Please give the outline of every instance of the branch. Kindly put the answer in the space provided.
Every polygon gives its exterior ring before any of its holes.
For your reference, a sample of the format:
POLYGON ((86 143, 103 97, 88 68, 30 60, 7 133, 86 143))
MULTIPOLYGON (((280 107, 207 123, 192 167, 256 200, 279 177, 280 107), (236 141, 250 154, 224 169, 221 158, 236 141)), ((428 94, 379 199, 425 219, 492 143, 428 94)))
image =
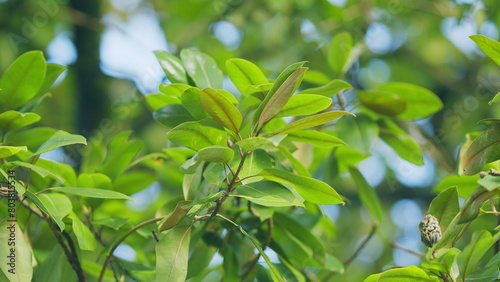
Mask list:
POLYGON ((394 241, 391 241, 391 245, 392 245, 396 248, 406 252, 412 254, 421 258, 425 260, 426 258, 426 256, 424 254, 420 253, 414 251, 403 247, 399 245, 394 241))
POLYGON ((150 219, 139 224, 134 227, 126 233, 116 242, 113 245, 110 249, 108 256, 107 256, 101 271, 98 281, 100 282, 103 280, 106 269, 111 259, 116 248, 130 235, 138 229, 146 225, 162 220, 165 217, 160 217, 156 218, 150 219))
MULTIPOLYGON (((258 261, 261 256, 261 255, 260 251, 258 253, 254 255, 250 261, 248 263, 248 268, 243 275, 241 279, 241 281, 246 281, 247 278, 251 273, 254 269, 257 264, 258 261)), ((273 218, 271 216, 267 221, 268 225, 268 229, 267 231, 265 240, 261 247, 263 251, 265 250, 271 241, 272 230, 274 226, 273 218)), ((248 207, 251 208, 251 206, 248 207)))
POLYGON ((480 177, 483 178, 488 175, 495 176, 500 176, 500 171, 498 171, 492 168, 490 168, 490 170, 486 172, 480 172, 480 177))
POLYGON ((368 235, 358 247, 354 253, 347 259, 343 262, 344 266, 345 267, 346 267, 358 256, 360 252, 374 235, 376 231, 378 226, 377 225, 373 225, 371 230, 369 234, 368 235))

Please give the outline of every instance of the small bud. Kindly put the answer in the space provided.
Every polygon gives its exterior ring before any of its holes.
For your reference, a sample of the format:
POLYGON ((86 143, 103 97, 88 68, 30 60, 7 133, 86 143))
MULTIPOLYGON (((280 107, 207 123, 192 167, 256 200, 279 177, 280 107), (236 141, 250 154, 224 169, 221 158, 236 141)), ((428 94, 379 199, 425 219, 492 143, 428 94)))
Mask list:
POLYGON ((442 235, 438 220, 433 216, 429 214, 424 217, 419 226, 419 229, 421 233, 421 239, 424 244, 428 247, 430 248, 440 240, 442 235))

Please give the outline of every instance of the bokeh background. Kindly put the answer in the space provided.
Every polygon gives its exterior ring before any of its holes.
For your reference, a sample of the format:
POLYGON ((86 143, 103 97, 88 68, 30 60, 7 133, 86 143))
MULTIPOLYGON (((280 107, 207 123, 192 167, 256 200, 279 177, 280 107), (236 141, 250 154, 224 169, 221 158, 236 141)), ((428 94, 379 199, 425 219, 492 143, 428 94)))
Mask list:
MULTIPOLYGON (((0 0, 0 74, 19 55, 30 50, 43 50, 48 61, 69 67, 51 91, 52 95, 37 110, 44 124, 101 141, 109 140, 115 134, 126 129, 134 129, 134 137, 144 141, 142 154, 159 151, 166 146, 165 127, 154 121, 144 101, 144 95, 157 92, 159 83, 168 83, 154 55, 153 50, 165 50, 175 55, 183 48, 199 49, 213 57, 224 71, 225 59, 239 57, 257 63, 272 80, 285 67, 294 62, 306 60, 310 69, 323 72, 331 79, 336 78, 326 63, 326 48, 334 35, 342 31, 351 32, 355 42, 365 45, 363 53, 343 78, 358 89, 369 89, 391 81, 408 82, 428 88, 437 94, 445 104, 443 110, 429 118, 408 124, 406 128, 425 150, 425 165, 416 166, 401 159, 380 141, 373 146, 370 156, 358 165, 371 185, 376 188, 386 211, 386 221, 346 272, 360 276, 348 278, 356 281, 381 270, 384 265, 402 266, 419 263, 419 258, 393 246, 392 241, 403 247, 419 252, 425 252, 417 228, 435 194, 433 190, 443 177, 457 171, 457 153, 468 132, 485 129, 476 122, 487 117, 500 118, 499 103, 490 107, 487 103, 500 89, 500 68, 484 56, 468 36, 480 33, 498 41, 500 18, 500 0, 424 0, 420 1, 402 0, 257 0, 253 1, 235 0, 87 0, 0 0)), ((351 202, 346 207, 324 206, 325 213, 335 222, 330 245, 339 258, 347 258, 371 229, 371 219, 359 201, 353 184, 325 166, 315 175, 329 182, 351 202)), ((133 195, 137 202, 129 205, 131 218, 148 218, 159 205, 156 201, 168 198, 170 189, 178 189, 182 178, 175 169, 171 168, 163 173, 158 181, 150 182, 133 195)), ((137 247, 124 244, 117 250, 116 255, 132 261, 137 260, 137 247)), ((76 159, 60 151, 43 157, 63 162, 76 163, 76 159)), ((226 78, 225 89, 238 92, 226 78)), ((349 110, 356 111, 355 105, 348 105, 349 110)), ((314 85, 306 81, 303 88, 314 85)))

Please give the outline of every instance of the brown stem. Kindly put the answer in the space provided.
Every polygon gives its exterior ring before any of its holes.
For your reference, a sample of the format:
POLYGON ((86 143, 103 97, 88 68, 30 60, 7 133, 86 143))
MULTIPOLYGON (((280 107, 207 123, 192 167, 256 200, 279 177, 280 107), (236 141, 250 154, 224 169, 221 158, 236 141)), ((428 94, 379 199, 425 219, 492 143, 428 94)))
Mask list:
POLYGON ((352 255, 342 263, 345 265, 343 266, 346 267, 358 256, 360 252, 373 236, 374 235, 376 231, 378 226, 377 225, 373 225, 371 230, 367 237, 365 238, 352 255))
POLYGON ((160 217, 156 218, 150 219, 139 224, 135 226, 125 234, 116 242, 115 242, 111 248, 102 268, 98 281, 100 282, 103 280, 106 269, 111 259, 116 248, 130 235, 138 229, 146 225, 162 220, 165 217, 160 217))
POLYGON ((421 258, 425 260, 426 258, 424 254, 416 252, 412 250, 405 248, 398 244, 394 241, 391 241, 391 245, 392 245, 396 248, 405 252, 412 254, 421 258))

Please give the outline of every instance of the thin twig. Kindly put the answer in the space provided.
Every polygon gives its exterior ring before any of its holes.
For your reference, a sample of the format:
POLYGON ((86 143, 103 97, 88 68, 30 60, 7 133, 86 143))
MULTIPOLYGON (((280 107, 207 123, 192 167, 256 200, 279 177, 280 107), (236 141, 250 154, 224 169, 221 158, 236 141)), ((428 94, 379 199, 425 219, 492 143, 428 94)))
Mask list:
POLYGON ((103 280, 106 269, 111 259, 116 248, 130 235, 138 229, 146 225, 162 220, 165 217, 160 217, 156 218, 150 219, 139 224, 135 226, 125 234, 116 242, 113 245, 110 249, 108 256, 107 256, 101 271, 98 281, 100 282, 103 280))
POLYGON ((346 267, 357 257, 360 252, 374 235, 376 231, 378 226, 377 225, 373 225, 371 230, 367 237, 365 238, 352 255, 347 259, 343 262, 344 267, 346 267))
POLYGON ((405 252, 412 254, 421 258, 425 260, 426 258, 425 254, 420 253, 403 247, 395 242, 396 241, 391 241, 391 245, 392 245, 396 248, 405 252))

